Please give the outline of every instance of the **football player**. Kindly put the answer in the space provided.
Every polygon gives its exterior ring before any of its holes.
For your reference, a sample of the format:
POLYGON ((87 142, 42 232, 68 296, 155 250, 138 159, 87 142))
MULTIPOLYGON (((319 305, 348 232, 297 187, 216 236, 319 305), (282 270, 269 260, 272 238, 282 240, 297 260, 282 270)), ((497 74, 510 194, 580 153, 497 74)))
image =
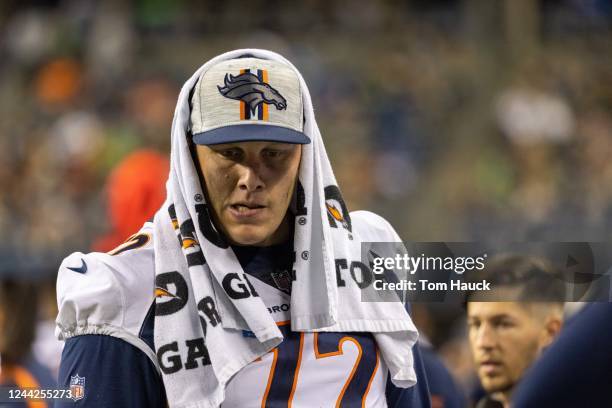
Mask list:
POLYGON ((508 408, 514 390, 529 367, 534 363, 544 349, 549 346, 558 334, 562 326, 564 288, 552 265, 542 259, 515 255, 501 256, 489 260, 482 275, 488 277, 493 289, 481 299, 478 292, 472 292, 467 299, 467 319, 469 340, 478 376, 487 396, 477 403, 477 408, 501 406, 508 408))
MULTIPOLYGON (((189 82, 189 131, 186 136, 190 157, 178 156, 173 138, 172 173, 195 167, 204 196, 197 194, 189 196, 202 211, 195 222, 178 223, 175 206, 163 206, 157 216, 127 241, 109 253, 73 254, 62 263, 58 278, 58 337, 66 340, 58 382, 66 388, 73 387, 79 406, 150 407, 181 406, 218 406, 187 400, 194 387, 216 390, 216 378, 196 384, 189 380, 178 386, 184 395, 170 394, 167 379, 174 374, 211 365, 214 356, 207 341, 211 332, 226 324, 231 328, 231 320, 209 296, 194 305, 197 326, 185 328, 204 332, 204 337, 160 344, 159 338, 173 335, 171 328, 161 327, 158 318, 187 310, 195 288, 178 272, 155 271, 160 262, 173 262, 174 252, 164 260, 160 251, 177 244, 176 261, 197 269, 214 260, 200 251, 203 237, 231 251, 246 274, 242 279, 239 274, 215 288, 235 298, 259 297, 285 338, 281 344, 234 373, 218 394, 222 407, 334 407, 428 407, 430 403, 419 351, 414 345, 411 359, 402 370, 416 371, 417 384, 407 389, 394 386, 378 341, 370 332, 305 332, 292 330, 291 312, 296 258, 295 243, 298 228, 306 223, 299 206, 303 195, 298 179, 312 135, 303 132, 307 107, 302 107, 302 96, 308 92, 290 66, 279 56, 273 61, 264 58, 272 53, 251 50, 232 53, 229 59, 217 58, 196 82, 189 82), (156 223, 168 215, 177 233, 163 245, 156 223)), ((372 240, 394 241, 397 235, 385 219, 366 211, 348 213, 337 189, 325 189, 329 197, 318 197, 328 212, 321 218, 343 232, 353 242, 372 240)), ((355 285, 357 271, 340 261, 333 276, 338 286, 355 285)), ((178 101, 175 127, 187 108, 178 101)), ((222 351, 231 357, 238 352, 228 343, 222 351)), ((257 334, 243 329, 240 335, 248 340, 257 334)), ((189 180, 180 179, 173 188, 182 189, 189 180)), ((297 257, 307 261, 309 253, 302 250, 297 257)), ((72 407, 72 402, 61 402, 60 407, 72 407)), ((215 374, 221 374, 226 367, 216 367, 215 374)), ((312 302, 323 301, 315 292, 312 302)), ((314 154, 327 155, 323 149, 314 154)))

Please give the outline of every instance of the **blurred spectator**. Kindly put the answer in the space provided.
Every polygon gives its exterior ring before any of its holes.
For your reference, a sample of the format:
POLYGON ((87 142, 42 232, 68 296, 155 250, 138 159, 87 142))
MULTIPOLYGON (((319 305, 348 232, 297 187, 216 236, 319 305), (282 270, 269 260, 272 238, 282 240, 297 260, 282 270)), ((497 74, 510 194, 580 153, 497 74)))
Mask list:
POLYGON ((512 88, 503 92, 498 101, 497 113, 500 129, 510 138, 513 143, 522 144, 535 144, 543 142, 551 142, 555 143, 566 142, 570 139, 574 130, 574 119, 573 114, 566 102, 559 97, 542 92, 535 89, 523 87, 525 88, 512 88))
POLYGON ((37 10, 27 9, 16 14, 10 19, 6 29, 6 35, 5 39, 7 49, 15 60, 21 63, 32 64, 44 57, 53 48, 53 39, 57 29, 56 22, 49 15, 42 10, 37 10))
POLYGON ((55 274, 49 273, 47 279, 43 280, 38 283, 38 299, 39 309, 34 341, 32 345, 32 353, 35 359, 47 368, 55 379, 58 376, 64 342, 58 341, 55 335, 55 319, 58 313, 55 287, 56 285, 55 274))
MULTIPOLYGON (((490 17, 485 9, 446 2, 405 4, 364 3, 355 16, 344 13, 346 2, 321 3, 312 8, 300 5, 280 6, 272 12, 255 10, 235 21, 242 5, 237 1, 206 5, 196 10, 191 3, 143 2, 134 7, 94 0, 87 2, 46 2, 44 7, 32 8, 14 2, 0 9, 3 64, 0 70, 0 188, 0 226, 25 240, 67 252, 81 248, 105 230, 101 193, 108 171, 126 154, 144 145, 166 152, 172 111, 178 91, 177 81, 208 55, 238 45, 278 48, 295 58, 306 76, 316 76, 321 86, 311 90, 321 125, 331 136, 326 144, 337 171, 338 182, 351 209, 368 207, 389 217, 403 237, 420 240, 484 238, 493 232, 510 240, 521 240, 535 229, 544 237, 567 231, 596 240, 606 238, 604 225, 612 223, 611 192, 604 151, 612 103, 609 36, 599 21, 609 21, 610 11, 598 2, 548 2, 539 10, 543 35, 532 38, 536 52, 509 64, 505 47, 489 46, 504 33, 503 24, 485 26, 475 40, 471 30, 490 17)), ((491 8, 501 15, 506 11, 499 5, 491 8)))
POLYGON ((432 332, 435 328, 435 321, 427 308, 423 303, 416 302, 411 304, 411 316, 419 332, 418 346, 420 351, 425 369, 430 396, 432 408, 462 408, 467 406, 464 390, 456 381, 444 361, 440 358, 439 354, 434 348, 428 337, 437 333, 432 332))
POLYGON ((169 162, 168 158, 154 151, 143 149, 132 153, 122 160, 112 172, 107 180, 106 189, 108 197, 108 216, 112 230, 95 241, 93 245, 94 251, 107 252, 124 242, 128 237, 138 231, 144 222, 152 218, 155 213, 162 205, 166 195, 165 184, 169 171, 169 162))
MULTIPOLYGON (((38 361, 33 357, 31 347, 34 339, 37 315, 37 292, 34 284, 13 280, 0 280, 0 386, 23 388, 27 387, 46 388, 51 388, 55 386, 55 381, 49 371, 38 361)), ((47 403, 41 403, 40 408, 47 407, 47 403)))
POLYGON ((137 126, 137 130, 143 140, 145 140, 144 144, 148 146, 156 146, 161 149, 167 145, 169 138, 169 133, 173 116, 174 109, 178 95, 178 89, 176 86, 164 79, 148 79, 144 80, 140 80, 130 85, 124 93, 124 104, 125 114, 133 124, 137 126))
POLYGON ((443 362, 437 355, 428 341, 420 333, 419 340, 419 347, 421 351, 426 373, 427 381, 429 388, 432 408, 462 408, 466 407, 466 399, 461 388, 459 387, 443 362))
POLYGON ((35 90, 37 101, 43 106, 47 108, 67 105, 74 101, 81 89, 83 80, 81 67, 76 61, 69 59, 62 58, 51 61, 40 69, 37 75, 35 83, 35 90))

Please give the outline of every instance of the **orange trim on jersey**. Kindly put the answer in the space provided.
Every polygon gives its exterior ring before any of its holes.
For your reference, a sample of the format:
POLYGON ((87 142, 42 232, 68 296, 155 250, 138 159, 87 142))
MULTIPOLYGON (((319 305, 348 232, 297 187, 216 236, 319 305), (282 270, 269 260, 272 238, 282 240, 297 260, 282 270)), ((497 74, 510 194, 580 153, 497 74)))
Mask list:
POLYGON ((267 385, 262 399, 261 408, 265 408, 266 407, 267 399, 273 379, 275 371, 277 361, 278 357, 278 348, 274 348, 271 352, 273 353, 273 359, 269 374, 268 379, 267 385))
POLYGON ((362 408, 365 408, 366 399, 369 392, 379 366, 379 354, 378 347, 376 347, 376 364, 371 377, 368 383, 368 385, 364 394, 362 398, 362 408))
MULTIPOLYGON (((268 121, 269 117, 269 106, 266 102, 261 104, 263 111, 263 119, 264 121, 268 121)), ((268 71, 266 70, 261 70, 262 72, 263 82, 267 84, 268 82, 268 71)))
POLYGON ((317 359, 335 356, 343 355, 342 344, 344 341, 351 340, 356 343, 361 351, 361 347, 356 339, 352 337, 348 336, 341 338, 338 344, 338 351, 334 352, 323 353, 319 353, 318 348, 319 350, 318 343, 318 332, 313 333, 314 349, 315 356, 317 359))
MULTIPOLYGON (((303 331, 300 335, 300 339, 299 348, 295 373, 294 379, 288 400, 288 408, 291 408, 293 398, 297 385, 301 363, 304 340, 304 335, 303 331)), ((271 351, 273 354, 273 359, 266 387, 262 400, 261 407, 265 408, 267 400, 271 385, 273 380, 278 357, 278 346, 271 351)), ((284 326, 289 324, 292 322, 289 320, 284 321, 276 322, 277 326, 284 326)), ((254 361, 261 361, 261 357, 259 359, 254 361)))
MULTIPOLYGON (((318 346, 318 333, 314 333, 314 340, 313 338, 315 356, 317 359, 330 357, 334 356, 343 355, 343 346, 344 342, 349 341, 353 342, 357 346, 358 350, 358 355, 350 374, 343 387, 339 395, 335 407, 341 407, 341 402, 350 382, 351 382, 353 378, 357 368, 360 362, 363 352, 362 348, 358 340, 352 337, 348 336, 342 337, 338 343, 338 352, 319 353, 318 346)), ((362 405, 364 400, 362 399, 362 405)))
MULTIPOLYGON (((39 384, 33 376, 25 369, 21 367, 17 366, 12 368, 13 378, 15 382, 17 387, 21 389, 28 388, 40 388, 39 384)), ((39 402, 27 401, 25 405, 29 408, 46 408, 48 407, 47 403, 43 402, 39 402)))
POLYGON ((337 400, 336 407, 339 408, 341 407, 341 402, 350 382, 351 382, 353 378, 363 353, 361 346, 355 338, 346 336, 342 338, 339 343, 339 350, 341 350, 345 341, 349 341, 353 342, 358 348, 359 353, 349 377, 345 383, 337 400))
POLYGON ((297 385, 301 363, 302 355, 304 340, 304 334, 302 331, 300 334, 300 340, 298 356, 297 361, 294 378, 290 394, 288 401, 288 408, 292 408, 292 402, 297 385))
POLYGON ((143 247, 151 241, 151 234, 147 233, 138 233, 131 236, 123 243, 107 253, 109 255, 113 256, 121 252, 125 248, 131 245, 139 243, 140 244, 136 247, 130 249, 135 249, 143 247), (141 243, 137 239, 142 236, 147 238, 141 243))
MULTIPOLYGON (((265 408, 268 396, 274 375, 275 370, 278 356, 278 348, 274 348, 271 352, 273 353, 273 359, 268 378, 267 384, 262 401, 261 408, 265 408)), ((276 322, 277 326, 282 326, 290 324, 291 320, 276 322)), ((260 357, 254 361, 261 361, 261 357, 260 357)), ((301 358, 301 353, 300 356, 301 358)), ((299 362, 298 365, 299 367, 299 362)))

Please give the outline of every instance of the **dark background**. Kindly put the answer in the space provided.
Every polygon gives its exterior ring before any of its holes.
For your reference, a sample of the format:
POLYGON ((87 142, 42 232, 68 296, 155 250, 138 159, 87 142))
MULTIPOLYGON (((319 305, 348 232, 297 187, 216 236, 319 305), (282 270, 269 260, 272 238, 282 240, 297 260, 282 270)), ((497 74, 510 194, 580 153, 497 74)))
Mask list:
MULTIPOLYGON (((167 154, 172 116, 181 85, 201 64, 223 51, 245 47, 267 48, 282 53, 299 68, 310 86, 317 119, 349 210, 368 209, 388 219, 405 241, 608 241, 612 224, 612 2, 603 0, 519 0, 409 1, 390 0, 228 1, 161 0, 119 1, 6 1, 0 2, 0 279, 41 279, 41 319, 54 319, 54 278, 60 260, 75 249, 86 253, 97 238, 108 232, 105 180, 115 165, 130 152, 146 146, 167 154)), ((462 311, 437 310, 435 305, 429 310, 413 310, 420 329, 431 338, 459 379, 471 370, 463 341, 464 319, 455 319, 462 311)))

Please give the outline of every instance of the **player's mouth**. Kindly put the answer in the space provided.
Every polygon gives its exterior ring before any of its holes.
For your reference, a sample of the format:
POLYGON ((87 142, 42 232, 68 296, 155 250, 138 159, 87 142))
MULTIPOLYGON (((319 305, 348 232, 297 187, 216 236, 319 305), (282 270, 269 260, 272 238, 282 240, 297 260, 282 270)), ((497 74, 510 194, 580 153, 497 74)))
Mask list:
POLYGON ((254 202, 237 202, 229 206, 229 209, 232 216, 239 220, 247 220, 255 218, 260 215, 265 211, 266 207, 262 204, 254 202))
POLYGON ((485 374, 488 375, 494 375, 499 372, 502 366, 502 363, 496 360, 485 360, 479 363, 480 370, 485 374))

